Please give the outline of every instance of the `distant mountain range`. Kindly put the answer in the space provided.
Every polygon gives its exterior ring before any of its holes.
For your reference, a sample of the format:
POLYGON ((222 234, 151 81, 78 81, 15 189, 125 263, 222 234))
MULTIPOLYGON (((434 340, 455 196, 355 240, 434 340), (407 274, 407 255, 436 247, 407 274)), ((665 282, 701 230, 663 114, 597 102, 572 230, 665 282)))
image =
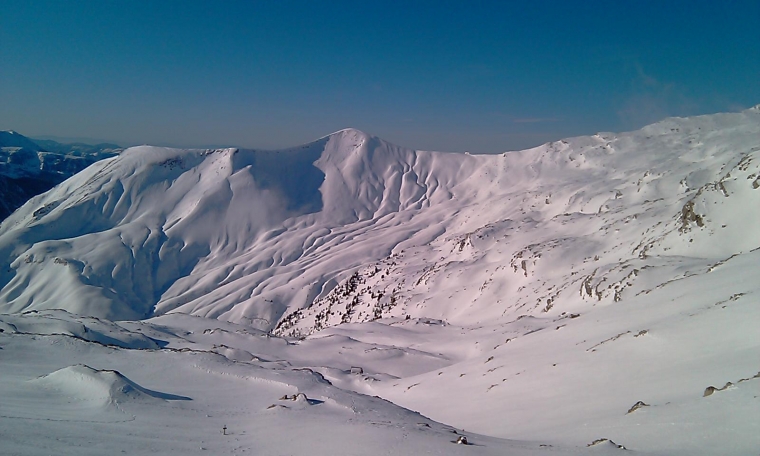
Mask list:
POLYGON ((122 150, 118 145, 105 143, 93 145, 79 143, 65 144, 50 140, 33 140, 13 131, 0 131, 0 222, 31 197, 44 192, 80 171, 96 161, 116 155, 122 150))

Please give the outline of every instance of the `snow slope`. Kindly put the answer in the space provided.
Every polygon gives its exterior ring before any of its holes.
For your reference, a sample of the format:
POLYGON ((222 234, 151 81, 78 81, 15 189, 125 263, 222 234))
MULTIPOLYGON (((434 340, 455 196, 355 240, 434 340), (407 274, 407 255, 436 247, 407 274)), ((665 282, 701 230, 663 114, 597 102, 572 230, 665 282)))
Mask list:
MULTIPOLYGON (((2 223, 0 234, 0 307, 7 330, 0 335, 1 353, 22 359, 28 348, 52 339, 116 347, 118 364, 141 366, 158 357, 181 372, 197 350, 221 357, 225 374, 258 365, 255 376, 308 369, 332 384, 323 397, 343 397, 349 402, 376 395, 443 422, 493 437, 531 441, 528 452, 620 451, 609 440, 646 454, 745 454, 760 446, 758 295, 760 269, 760 108, 738 113, 668 119, 635 132, 573 138, 518 152, 479 156, 408 150, 355 130, 344 130, 304 146, 279 151, 170 149, 142 146, 97 163, 23 206, 2 223)), ((170 392, 141 382, 122 367, 95 363, 99 349, 76 345, 63 367, 40 357, 37 376, 85 363, 96 373, 116 369, 142 388, 193 398, 191 378, 204 385, 205 378, 185 372, 187 389, 170 392)), ((501 451, 514 444, 496 439, 484 444, 483 451, 501 451)), ((392 427, 406 436, 416 426, 407 421, 392 427)), ((211 402, 233 402, 205 389, 211 402)), ((22 369, 10 391, 33 371, 22 369)), ((418 452, 401 446, 396 453, 418 452)))
MULTIPOLYGON (((0 372, 0 453, 10 455, 87 455, 120 454, 144 455, 261 454, 359 455, 404 454, 500 455, 506 453, 524 456, 589 454, 586 448, 506 440, 467 433, 469 445, 455 445, 463 431, 436 422, 384 400, 337 388, 313 370, 294 367, 284 361, 257 359, 235 360, 217 352, 227 350, 218 345, 212 349, 200 341, 191 349, 146 350, 129 344, 144 333, 160 338, 161 346, 189 344, 186 337, 216 340, 233 326, 198 318, 177 321, 189 329, 178 335, 165 324, 135 322, 133 330, 123 329, 111 335, 121 342, 116 346, 90 342, 73 335, 36 333, 36 326, 48 327, 56 321, 71 325, 78 323, 95 331, 103 330, 103 323, 59 312, 30 313, 13 317, 13 324, 0 315, 0 356, 3 368, 0 372), (25 330, 14 328, 23 321, 25 330)), ((237 327, 236 336, 263 350, 280 351, 289 346, 284 340, 265 337, 253 330, 237 327)), ((614 454, 618 449, 609 445, 596 447, 593 454, 614 454)))

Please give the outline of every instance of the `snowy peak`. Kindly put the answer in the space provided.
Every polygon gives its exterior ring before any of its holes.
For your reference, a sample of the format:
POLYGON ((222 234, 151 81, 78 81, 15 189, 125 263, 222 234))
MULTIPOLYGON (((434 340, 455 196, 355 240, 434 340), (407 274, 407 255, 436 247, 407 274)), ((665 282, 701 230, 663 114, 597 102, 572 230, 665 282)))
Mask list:
POLYGON ((81 144, 71 145, 61 144, 54 141, 42 141, 43 146, 13 131, 1 131, 0 136, 0 221, 6 217, 33 196, 44 192, 98 160, 112 156, 119 152, 118 146, 107 144, 92 146, 81 144))
POLYGON ((41 148, 35 143, 28 138, 14 131, 0 131, 0 175, 13 178, 35 176, 41 173, 43 163, 40 154, 41 148))
POLYGON ((434 202, 447 200, 452 197, 451 191, 457 179, 464 179, 473 173, 479 161, 472 156, 411 150, 391 144, 381 139, 354 129, 346 129, 330 135, 323 155, 315 165, 325 173, 325 183, 322 188, 326 209, 344 223, 382 217, 391 213, 412 209, 420 209, 434 202))
POLYGON ((103 144, 92 146, 81 144, 63 144, 47 140, 41 141, 44 146, 14 131, 0 131, 0 175, 13 178, 26 177, 31 177, 35 178, 41 175, 45 178, 55 180, 55 176, 63 176, 58 182, 85 168, 96 161, 116 155, 121 149, 112 144, 103 144))
POLYGON ((0 131, 0 147, 17 147, 29 149, 35 151, 40 150, 40 147, 30 139, 14 131, 11 130, 7 131, 0 131))

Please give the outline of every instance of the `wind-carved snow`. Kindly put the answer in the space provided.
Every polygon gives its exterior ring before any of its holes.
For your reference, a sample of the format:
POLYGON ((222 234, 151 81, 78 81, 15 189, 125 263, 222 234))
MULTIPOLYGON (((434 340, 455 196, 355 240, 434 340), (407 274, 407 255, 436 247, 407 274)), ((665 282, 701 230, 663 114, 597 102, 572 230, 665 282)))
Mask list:
POLYGON ((733 116, 747 119, 746 129, 719 129, 726 116, 668 120, 630 134, 576 138, 496 158, 485 157, 475 174, 480 186, 460 195, 455 190, 467 185, 467 180, 454 189, 457 203, 443 202, 406 222, 412 237, 396 246, 392 255, 359 269, 308 309, 297 309, 282 320, 274 332, 293 336, 308 334, 323 327, 350 321, 368 321, 383 316, 429 316, 469 324, 496 318, 575 312, 589 306, 604 305, 650 291, 654 287, 683 275, 705 272, 714 263, 760 246, 760 235, 749 227, 758 225, 760 213, 748 209, 759 203, 754 181, 758 178, 758 120, 748 113, 733 116), (414 219, 424 216, 432 221, 425 227, 431 238, 415 242, 414 219), (444 211, 447 204, 455 206, 448 217, 437 220, 427 212, 444 211), (466 197, 488 192, 487 199, 461 203, 466 197))
MULTIPOLYGON (((635 132, 573 138, 491 157, 408 150, 355 130, 344 130, 307 145, 281 151, 191 150, 139 147, 97 163, 17 211, 0 226, 0 310, 36 318, 42 334, 118 343, 154 343, 172 350, 202 350, 231 362, 273 369, 303 369, 343 390, 377 395, 447 423, 490 435, 619 451, 618 444, 634 450, 684 455, 699 451, 739 454, 754 447, 758 436, 757 405, 750 388, 759 381, 754 354, 760 346, 756 329, 760 232, 760 111, 753 109, 738 113, 666 120, 635 132), (51 323, 53 316, 69 322, 75 313, 101 319, 82 323, 100 332, 91 338, 74 323, 51 323), (103 322, 151 318, 148 322, 120 323, 123 333, 103 322)), ((27 337, 22 316, 8 316, 2 333, 27 337)), ((282 400, 266 413, 279 413, 292 403, 282 400)))

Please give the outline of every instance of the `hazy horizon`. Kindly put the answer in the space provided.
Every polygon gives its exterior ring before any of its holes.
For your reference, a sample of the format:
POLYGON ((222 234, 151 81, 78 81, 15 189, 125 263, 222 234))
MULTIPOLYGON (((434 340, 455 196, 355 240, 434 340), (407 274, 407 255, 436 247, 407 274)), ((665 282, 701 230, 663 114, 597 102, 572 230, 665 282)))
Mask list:
POLYGON ((375 4, 287 2, 253 4, 246 2, 29 2, 1 0, 0 56, 5 66, 0 78, 0 129, 12 129, 30 137, 88 138, 125 145, 150 144, 183 147, 218 145, 273 149, 302 144, 349 126, 414 149, 490 153, 528 148, 551 140, 606 131, 629 131, 669 116, 683 116, 742 110, 760 102, 760 40, 756 40, 755 18, 760 17, 760 4, 750 1, 719 5, 711 2, 617 3, 587 2, 580 5, 548 0, 529 5, 436 3, 428 2, 375 4))

